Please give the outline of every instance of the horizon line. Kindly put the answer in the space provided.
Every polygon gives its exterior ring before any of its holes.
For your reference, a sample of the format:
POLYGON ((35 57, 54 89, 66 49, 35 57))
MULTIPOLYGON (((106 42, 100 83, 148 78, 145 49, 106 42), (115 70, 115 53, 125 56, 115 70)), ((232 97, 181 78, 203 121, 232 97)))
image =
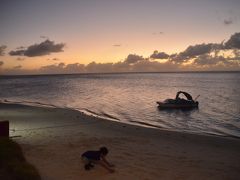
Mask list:
POLYGON ((239 71, 234 71, 228 70, 230 71, 224 70, 213 70, 209 71, 170 71, 152 72, 144 72, 138 71, 140 72, 96 72, 90 73, 92 72, 84 73, 66 73, 46 74, 0 74, 0 77, 15 76, 50 76, 67 75, 92 75, 97 74, 95 75, 104 74, 150 74, 173 73, 240 73, 240 69, 239 71))

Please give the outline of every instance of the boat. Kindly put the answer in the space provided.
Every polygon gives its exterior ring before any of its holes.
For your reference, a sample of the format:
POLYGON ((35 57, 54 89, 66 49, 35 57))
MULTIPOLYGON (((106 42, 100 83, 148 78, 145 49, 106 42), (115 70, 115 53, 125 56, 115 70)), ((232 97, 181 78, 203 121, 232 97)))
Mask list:
POLYGON ((194 101, 192 97, 189 93, 182 91, 178 91, 180 92, 177 92, 175 99, 167 99, 161 102, 162 101, 157 101, 158 107, 162 109, 187 109, 198 108, 198 106, 199 102, 195 100, 201 95, 198 95, 194 101), (186 97, 186 99, 178 97, 182 94, 186 97))

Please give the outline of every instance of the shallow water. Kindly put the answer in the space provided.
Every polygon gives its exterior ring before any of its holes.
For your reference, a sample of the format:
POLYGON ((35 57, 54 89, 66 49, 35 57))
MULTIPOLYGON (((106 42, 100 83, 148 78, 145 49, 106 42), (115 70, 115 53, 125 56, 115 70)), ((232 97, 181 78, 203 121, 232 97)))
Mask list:
POLYGON ((131 73, 127 74, 100 74, 68 75, 12 76, 0 76, 0 99, 5 99, 16 102, 17 101, 23 103, 27 101, 77 109, 93 114, 107 118, 119 121, 152 127, 163 128, 179 131, 187 131, 228 136, 240 137, 240 73, 131 73), (190 92, 194 98, 199 94, 199 109, 189 111, 175 110, 158 110, 156 102, 169 98, 174 98, 178 90, 190 92))

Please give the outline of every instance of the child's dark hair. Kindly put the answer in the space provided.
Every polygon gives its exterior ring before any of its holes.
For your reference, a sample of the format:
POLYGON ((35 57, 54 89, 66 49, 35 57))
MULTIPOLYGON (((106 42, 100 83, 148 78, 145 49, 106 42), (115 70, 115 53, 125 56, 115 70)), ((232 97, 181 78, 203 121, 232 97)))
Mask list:
POLYGON ((108 154, 108 149, 105 147, 101 147, 100 150, 101 154, 106 155, 108 154))

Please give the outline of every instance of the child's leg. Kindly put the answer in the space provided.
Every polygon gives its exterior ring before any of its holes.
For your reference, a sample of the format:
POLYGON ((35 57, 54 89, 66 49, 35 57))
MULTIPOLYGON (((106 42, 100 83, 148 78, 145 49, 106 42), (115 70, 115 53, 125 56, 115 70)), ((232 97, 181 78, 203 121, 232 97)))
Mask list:
POLYGON ((95 166, 91 163, 94 163, 89 159, 85 157, 82 157, 82 162, 83 160, 85 170, 89 170, 95 166))

